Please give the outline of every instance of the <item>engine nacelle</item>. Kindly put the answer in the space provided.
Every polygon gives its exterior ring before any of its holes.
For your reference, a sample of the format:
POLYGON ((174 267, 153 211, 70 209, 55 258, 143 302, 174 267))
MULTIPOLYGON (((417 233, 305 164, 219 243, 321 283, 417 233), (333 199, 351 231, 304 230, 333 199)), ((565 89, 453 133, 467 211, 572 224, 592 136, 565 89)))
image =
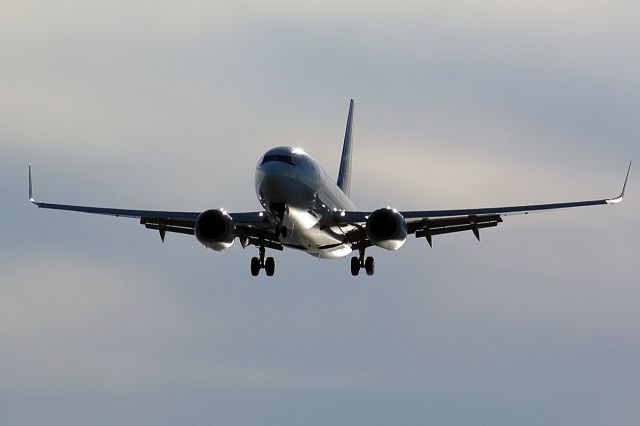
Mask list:
POLYGON ((235 236, 235 223, 229 214, 223 210, 214 209, 205 211, 199 215, 196 221, 194 230, 196 238, 205 246, 216 251, 222 251, 228 248, 233 244, 235 236))
POLYGON ((371 243, 388 250, 397 250, 404 244, 407 238, 407 225, 405 219, 399 212, 394 209, 388 208, 381 208, 371 213, 368 219, 366 228, 367 232, 367 236, 371 243))

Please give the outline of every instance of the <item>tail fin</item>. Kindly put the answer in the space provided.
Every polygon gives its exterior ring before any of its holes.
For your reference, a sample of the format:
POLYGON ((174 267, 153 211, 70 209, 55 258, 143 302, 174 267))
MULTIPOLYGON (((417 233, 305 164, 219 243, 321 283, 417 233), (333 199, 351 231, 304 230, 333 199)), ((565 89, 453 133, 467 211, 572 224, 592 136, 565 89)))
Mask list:
POLYGON ((350 195, 351 179, 351 165, 352 143, 352 132, 353 114, 354 100, 351 98, 350 103, 348 117, 346 127, 342 153, 337 183, 338 186, 347 196, 350 195))

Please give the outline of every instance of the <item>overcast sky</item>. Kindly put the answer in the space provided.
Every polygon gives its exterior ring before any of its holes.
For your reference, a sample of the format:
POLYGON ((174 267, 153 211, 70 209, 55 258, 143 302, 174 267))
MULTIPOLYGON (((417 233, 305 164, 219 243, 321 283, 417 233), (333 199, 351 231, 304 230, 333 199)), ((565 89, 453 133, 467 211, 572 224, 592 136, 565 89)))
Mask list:
POLYGON ((509 218, 497 228, 482 232, 479 244, 471 233, 436 237, 433 248, 412 237, 398 253, 371 248, 377 264, 376 277, 350 277, 348 259, 323 262, 298 252, 276 253, 276 278, 250 278, 249 261, 257 250, 235 246, 223 254, 206 250, 190 236, 168 235, 165 243, 133 220, 39 210, 27 203, 27 162, 33 163, 36 196, 45 201, 133 208, 194 210, 223 207, 232 211, 257 209, 252 179, 256 161, 270 146, 291 145, 302 147, 336 175, 349 98, 357 100, 354 122, 353 199, 360 210, 390 205, 403 209, 464 208, 613 196, 619 193, 629 159, 639 159, 640 69, 640 7, 636 1, 400 1, 250 2, 62 1, 4 0, 0 7, 0 422, 4 425, 210 425, 427 425, 603 425, 637 425, 640 421, 640 276, 638 170, 633 170, 623 205, 509 218))

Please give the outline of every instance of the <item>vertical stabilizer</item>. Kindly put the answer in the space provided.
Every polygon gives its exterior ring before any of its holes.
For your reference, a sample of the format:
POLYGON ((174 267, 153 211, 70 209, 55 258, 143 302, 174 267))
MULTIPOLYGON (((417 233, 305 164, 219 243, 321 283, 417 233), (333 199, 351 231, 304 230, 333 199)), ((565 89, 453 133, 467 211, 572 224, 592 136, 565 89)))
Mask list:
POLYGON ((354 100, 351 98, 345 133, 342 153, 337 183, 338 187, 348 196, 350 195, 351 179, 351 166, 352 144, 352 133, 354 100))

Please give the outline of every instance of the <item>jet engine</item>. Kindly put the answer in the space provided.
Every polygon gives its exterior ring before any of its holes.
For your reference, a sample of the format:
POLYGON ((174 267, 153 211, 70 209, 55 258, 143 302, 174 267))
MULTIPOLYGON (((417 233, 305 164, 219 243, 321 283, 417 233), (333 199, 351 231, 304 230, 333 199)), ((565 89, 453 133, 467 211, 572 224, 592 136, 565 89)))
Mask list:
POLYGON ((407 225, 405 219, 397 210, 389 208, 381 208, 370 214, 366 224, 367 236, 371 243, 388 250, 397 250, 404 244, 407 238, 407 225))
POLYGON ((196 221, 194 230, 196 238, 205 246, 216 251, 222 251, 228 248, 233 244, 235 236, 235 223, 229 214, 225 211, 221 209, 214 209, 205 211, 199 215, 196 221))

